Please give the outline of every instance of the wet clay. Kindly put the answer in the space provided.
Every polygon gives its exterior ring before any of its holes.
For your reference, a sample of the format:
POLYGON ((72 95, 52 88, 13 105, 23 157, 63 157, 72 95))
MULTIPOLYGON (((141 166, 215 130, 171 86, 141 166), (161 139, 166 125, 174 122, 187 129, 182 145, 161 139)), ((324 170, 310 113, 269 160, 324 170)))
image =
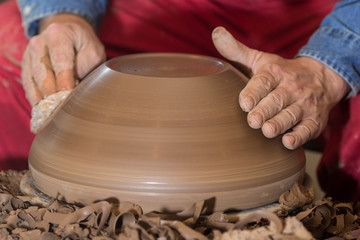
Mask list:
POLYGON ((305 159, 303 149, 291 151, 283 148, 280 138, 270 139, 265 138, 260 131, 251 129, 247 124, 246 115, 239 107, 238 97, 247 80, 243 74, 225 61, 204 56, 181 54, 135 54, 112 59, 100 66, 84 79, 73 91, 71 95, 52 116, 47 125, 36 137, 33 143, 29 158, 29 167, 36 185, 42 191, 50 196, 62 198, 69 202, 77 202, 88 204, 94 201, 112 197, 141 205, 144 211, 180 211, 186 209, 194 203, 205 199, 214 198, 213 210, 244 209, 260 206, 277 201, 282 193, 290 189, 295 182, 302 181, 304 173, 305 159))

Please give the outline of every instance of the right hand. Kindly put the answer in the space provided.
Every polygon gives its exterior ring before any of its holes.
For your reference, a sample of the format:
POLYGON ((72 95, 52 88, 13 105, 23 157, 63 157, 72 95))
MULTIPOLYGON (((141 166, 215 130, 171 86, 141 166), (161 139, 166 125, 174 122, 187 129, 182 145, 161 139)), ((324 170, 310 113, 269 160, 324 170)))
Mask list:
POLYGON ((22 82, 27 98, 32 106, 36 105, 42 99, 58 91, 72 89, 80 79, 81 79, 97 66, 104 62, 106 57, 104 47, 96 35, 94 30, 88 22, 82 18, 78 16, 70 14, 60 14, 44 18, 40 23, 40 34, 31 38, 24 53, 22 64, 22 82))

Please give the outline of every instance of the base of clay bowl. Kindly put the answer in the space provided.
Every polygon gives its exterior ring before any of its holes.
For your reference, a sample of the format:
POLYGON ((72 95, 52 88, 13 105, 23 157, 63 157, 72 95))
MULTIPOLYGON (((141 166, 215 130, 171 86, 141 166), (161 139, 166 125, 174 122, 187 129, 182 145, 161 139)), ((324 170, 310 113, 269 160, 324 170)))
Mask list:
POLYGON ((36 188, 41 189, 47 189, 47 195, 54 196, 69 203, 80 203, 85 205, 90 204, 96 201, 114 198, 122 199, 140 205, 145 213, 153 211, 164 212, 178 212, 183 211, 189 208, 195 203, 204 200, 214 198, 214 207, 213 211, 238 211, 265 205, 278 201, 279 196, 284 192, 291 188, 294 183, 303 181, 305 169, 285 179, 249 189, 240 189, 229 192, 216 192, 196 194, 182 193, 161 193, 151 192, 146 194, 142 192, 137 197, 136 193, 123 191, 99 188, 71 183, 50 177, 30 167, 32 177, 36 183, 36 188), (61 195, 61 193, 66 193, 66 196, 61 195))
MULTIPOLYGON (((23 194, 30 197, 30 202, 35 205, 47 206, 53 202, 53 198, 47 195, 38 189, 35 184, 30 171, 23 176, 20 182, 20 189, 23 194)), ((277 200, 275 202, 253 208, 241 210, 242 211, 233 212, 231 215, 237 216, 240 219, 242 219, 256 211, 260 210, 264 211, 277 212, 282 210, 281 205, 277 200)), ((305 174, 302 184, 309 190, 314 187, 313 185, 313 181, 309 175, 305 174)))
POLYGON ((35 138, 29 156, 29 167, 36 185, 41 191, 52 197, 62 197, 68 202, 78 202, 88 204, 100 199, 113 198, 138 204, 146 211, 177 212, 188 208, 198 201, 214 198, 214 211, 224 211, 228 209, 246 209, 260 206, 274 202, 297 181, 302 181, 305 167, 305 156, 302 148, 292 151, 283 148, 280 137, 272 139, 265 138, 260 131, 252 129, 248 126, 245 113, 239 108, 239 94, 244 87, 247 78, 230 64, 222 60, 204 56, 184 54, 135 54, 109 60, 90 74, 75 88, 70 96, 56 112, 41 132, 35 138))
MULTIPOLYGON (((241 211, 235 212, 234 212, 230 215, 234 215, 236 216, 240 219, 242 219, 246 217, 254 212, 259 210, 263 211, 267 211, 275 213, 280 211, 283 210, 281 203, 278 201, 276 201, 276 202, 261 206, 254 208, 246 209, 241 211)), ((302 182, 299 182, 302 186, 306 187, 304 188, 310 192, 313 191, 314 187, 314 183, 312 178, 306 173, 305 172, 304 178, 302 182)), ((293 209, 288 209, 291 211, 296 208, 295 206, 293 209)), ((292 199, 295 201, 298 199, 292 199)))
POLYGON ((28 173, 25 173, 20 182, 20 192, 26 196, 30 197, 29 202, 34 205, 45 206, 47 206, 53 202, 53 198, 44 193, 37 188, 35 184, 31 175, 30 171, 26 172, 28 173))

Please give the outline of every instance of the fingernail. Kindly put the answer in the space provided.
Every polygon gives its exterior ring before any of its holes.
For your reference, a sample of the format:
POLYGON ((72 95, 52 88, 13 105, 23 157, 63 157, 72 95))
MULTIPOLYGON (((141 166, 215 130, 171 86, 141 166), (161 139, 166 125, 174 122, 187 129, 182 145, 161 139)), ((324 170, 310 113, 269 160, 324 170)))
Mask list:
POLYGON ((215 35, 220 34, 218 33, 222 33, 222 34, 227 32, 225 28, 221 26, 218 27, 217 27, 213 30, 212 34, 215 35))

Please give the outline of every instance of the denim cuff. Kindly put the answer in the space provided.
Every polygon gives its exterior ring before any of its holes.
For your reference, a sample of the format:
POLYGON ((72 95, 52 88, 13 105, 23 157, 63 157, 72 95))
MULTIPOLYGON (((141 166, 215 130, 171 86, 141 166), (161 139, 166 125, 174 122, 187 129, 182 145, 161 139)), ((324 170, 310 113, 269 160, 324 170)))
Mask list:
POLYGON ((355 96, 360 90, 360 59, 358 53, 360 46, 360 36, 346 29, 340 29, 327 26, 323 26, 316 31, 307 44, 299 52, 297 56, 301 56, 310 57, 319 61, 334 71, 347 82, 351 89, 347 97, 355 96))
POLYGON ((88 21, 94 28, 97 32, 101 21, 106 9, 107 1, 105 0, 45 0, 17 0, 18 4, 22 17, 22 23, 24 27, 26 35, 30 38, 38 33, 39 23, 38 25, 39 20, 45 17, 60 13, 69 13, 77 15, 82 17, 88 21))

